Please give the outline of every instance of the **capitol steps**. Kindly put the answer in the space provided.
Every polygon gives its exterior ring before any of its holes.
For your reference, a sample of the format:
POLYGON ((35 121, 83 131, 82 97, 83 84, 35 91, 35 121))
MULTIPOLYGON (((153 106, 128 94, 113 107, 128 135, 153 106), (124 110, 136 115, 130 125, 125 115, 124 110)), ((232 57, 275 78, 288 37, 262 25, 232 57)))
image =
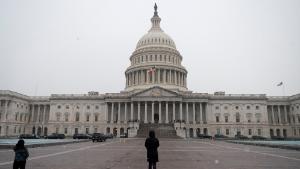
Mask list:
POLYGON ((176 132, 172 124, 159 124, 155 123, 153 124, 149 124, 141 123, 137 132, 137 136, 135 137, 144 138, 145 138, 149 136, 149 132, 150 130, 154 130, 157 138, 179 138, 181 137, 177 136, 176 132))

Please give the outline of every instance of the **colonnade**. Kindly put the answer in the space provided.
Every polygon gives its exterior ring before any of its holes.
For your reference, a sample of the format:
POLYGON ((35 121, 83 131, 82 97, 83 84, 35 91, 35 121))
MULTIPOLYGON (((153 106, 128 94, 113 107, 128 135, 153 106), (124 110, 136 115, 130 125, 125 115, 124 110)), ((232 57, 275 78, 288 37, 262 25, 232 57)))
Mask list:
POLYGON ((172 84, 186 87, 186 72, 182 71, 183 70, 165 69, 155 68, 155 71, 148 71, 152 68, 150 67, 149 69, 145 69, 128 72, 126 75, 126 87, 130 86, 148 84, 154 83, 167 84, 172 84))
POLYGON ((155 123, 164 123, 179 122, 192 124, 207 123, 206 117, 207 107, 207 103, 197 102, 178 102, 170 101, 172 102, 166 101, 144 101, 140 102, 106 102, 106 121, 109 123, 123 123, 132 122, 155 123))
POLYGON ((29 123, 40 123, 45 124, 49 119, 49 117, 50 105, 44 104, 33 104, 29 107, 31 108, 30 114, 28 120, 29 123))
POLYGON ((290 116, 290 112, 289 107, 288 105, 268 105, 267 109, 268 111, 268 119, 270 124, 287 124, 291 122, 290 116))

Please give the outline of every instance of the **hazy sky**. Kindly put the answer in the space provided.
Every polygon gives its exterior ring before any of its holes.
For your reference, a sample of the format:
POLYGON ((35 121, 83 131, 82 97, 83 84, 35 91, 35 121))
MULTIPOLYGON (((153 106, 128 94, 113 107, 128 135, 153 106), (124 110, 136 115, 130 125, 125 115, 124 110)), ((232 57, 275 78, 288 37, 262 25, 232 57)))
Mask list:
POLYGON ((187 0, 183 1, 167 0, 135 0, 125 1, 108 0, 104 1, 96 0, 0 0, 0 89, 6 89, 16 91, 28 95, 48 95, 56 93, 70 94, 85 93, 89 91, 97 91, 101 93, 118 92, 125 89, 125 70, 130 64, 129 59, 138 41, 149 29, 151 25, 150 19, 153 15, 153 4, 157 2, 159 15, 162 19, 161 24, 162 29, 173 38, 179 51, 183 57, 183 64, 188 71, 188 89, 197 92, 204 92, 225 91, 233 94, 264 93, 268 95, 283 95, 283 88, 275 86, 283 80, 286 95, 300 94, 300 0, 187 0))

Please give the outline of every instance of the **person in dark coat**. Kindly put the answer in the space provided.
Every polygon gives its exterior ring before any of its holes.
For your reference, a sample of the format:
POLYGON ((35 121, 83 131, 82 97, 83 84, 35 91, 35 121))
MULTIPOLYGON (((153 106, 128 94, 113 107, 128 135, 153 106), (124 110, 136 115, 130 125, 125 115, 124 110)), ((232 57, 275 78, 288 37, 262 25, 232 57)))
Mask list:
POLYGON ((147 150, 147 160, 149 164, 149 165, 148 169, 152 169, 153 166, 153 169, 156 169, 156 162, 158 162, 158 153, 157 149, 159 146, 159 141, 156 137, 155 139, 155 133, 154 131, 150 131, 149 134, 149 138, 147 138, 145 142, 145 146, 147 150))
POLYGON ((13 169, 25 169, 26 161, 29 156, 29 154, 27 148, 23 145, 25 144, 24 140, 20 139, 14 148, 15 156, 14 162, 13 165, 13 169))

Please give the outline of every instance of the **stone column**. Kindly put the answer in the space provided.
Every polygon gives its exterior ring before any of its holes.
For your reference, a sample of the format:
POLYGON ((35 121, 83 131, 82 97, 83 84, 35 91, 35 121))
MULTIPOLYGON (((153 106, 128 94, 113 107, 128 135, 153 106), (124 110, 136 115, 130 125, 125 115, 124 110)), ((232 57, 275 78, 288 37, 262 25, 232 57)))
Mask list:
POLYGON ((146 83, 149 84, 149 79, 150 81, 149 74, 148 70, 146 70, 146 71, 146 83))
POLYGON ((123 103, 125 104, 125 110, 124 113, 125 111, 124 119, 125 117, 124 122, 127 123, 127 102, 123 103))
POLYGON ((138 121, 142 120, 140 118, 140 102, 138 102, 138 121))
POLYGON ((195 111, 195 102, 193 102, 193 124, 196 124, 196 119, 195 114, 196 116, 195 111))
POLYGON ((273 107, 273 105, 271 105, 271 109, 272 119, 272 124, 275 124, 275 113, 273 107))
POLYGON ((114 123, 114 118, 113 120, 114 114, 114 102, 110 103, 112 104, 111 111, 111 123, 114 123))
POLYGON ((35 107, 33 103, 32 105, 32 109, 31 112, 32 110, 31 115, 31 120, 30 118, 31 122, 34 122, 34 109, 35 107))
POLYGON ((38 105, 38 112, 37 119, 37 123, 39 123, 40 119, 40 105, 38 105))
POLYGON ((45 120, 46 114, 47 105, 44 105, 43 117, 42 120, 43 118, 42 123, 45 124, 46 118, 45 120))
POLYGON ((182 121, 182 102, 180 102, 180 121, 182 121))
POLYGON ((285 120, 286 125, 288 122, 288 116, 287 112, 286 105, 284 105, 284 108, 285 120))
POLYGON ((108 118, 108 109, 107 102, 105 102, 105 106, 104 108, 105 114, 105 118, 107 124, 108 118))
POLYGON ((147 118, 148 114, 147 116, 147 102, 145 102, 145 110, 144 114, 145 112, 144 119, 144 123, 148 123, 147 118))
POLYGON ((171 70, 169 70, 169 84, 171 84, 171 70))
POLYGON ((173 102, 173 123, 175 120, 175 102, 173 102))
POLYGON ((152 116, 151 114, 152 118, 152 123, 154 123, 154 102, 152 102, 152 116))
MULTIPOLYGON (((8 119, 6 119, 8 110, 8 100, 5 100, 4 111, 4 117, 2 117, 6 120, 4 121, 8 121, 8 119)), ((5 130, 6 130, 6 129, 5 128, 5 130)), ((6 132, 6 134, 7 134, 7 133, 6 132)))
POLYGON ((278 110, 278 116, 279 124, 282 124, 281 113, 280 105, 277 106, 278 110))
POLYGON ((166 102, 166 106, 165 111, 166 109, 165 115, 166 113, 165 117, 166 115, 166 122, 164 123, 169 123, 168 112, 168 102, 166 102))
POLYGON ((164 69, 163 72, 163 82, 165 85, 166 81, 166 69, 164 69))
POLYGON ((199 114, 200 112, 199 116, 200 114, 199 122, 203 124, 204 120, 203 122, 203 116, 202 107, 202 103, 200 101, 200 110, 199 114))
POLYGON ((131 121, 133 121, 133 107, 134 105, 132 101, 131 104, 131 113, 130 111, 131 115, 131 121))
POLYGON ((155 83, 155 71, 152 71, 152 83, 155 83))
POLYGON ((175 69, 174 74, 174 84, 177 85, 177 71, 175 69))
POLYGON ((159 102, 159 123, 162 123, 162 119, 161 121, 162 116, 160 115, 162 115, 161 112, 161 102, 159 102))
POLYGON ((157 82, 160 83, 160 73, 161 75, 160 69, 158 69, 158 73, 157 82))
POLYGON ((118 103, 118 117, 117 122, 120 123, 121 119, 120 113, 121 115, 120 111, 121 107, 121 103, 119 101, 118 103))
POLYGON ((144 70, 141 70, 141 84, 144 84, 145 80, 144 79, 144 70))
POLYGON ((186 124, 190 123, 189 122, 189 114, 188 107, 189 105, 187 101, 186 103, 186 124))

